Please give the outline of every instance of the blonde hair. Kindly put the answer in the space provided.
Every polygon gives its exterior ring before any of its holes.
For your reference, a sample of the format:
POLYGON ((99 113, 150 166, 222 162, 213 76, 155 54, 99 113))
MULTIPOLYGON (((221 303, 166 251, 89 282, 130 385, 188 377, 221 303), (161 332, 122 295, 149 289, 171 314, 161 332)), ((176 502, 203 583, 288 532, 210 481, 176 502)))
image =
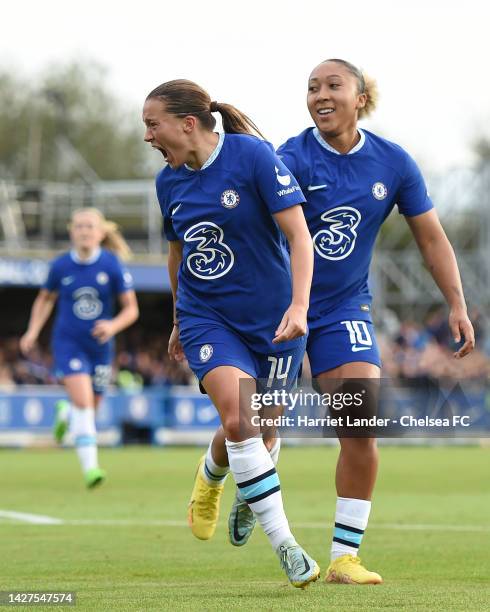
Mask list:
POLYGON ((376 80, 372 77, 363 73, 363 77, 365 84, 364 88, 364 92, 366 96, 366 103, 364 107, 359 110, 358 114, 358 118, 361 119, 365 118, 369 116, 374 112, 377 107, 378 102, 379 98, 379 92, 376 80))
POLYGON ((356 78, 358 86, 358 94, 366 94, 366 105, 358 111, 358 118, 361 119, 368 117, 373 113, 377 106, 379 95, 377 83, 375 79, 369 76, 351 63, 342 59, 335 58, 326 60, 321 63, 334 62, 343 66, 356 78))
POLYGON ((104 235, 104 237, 101 242, 101 246, 111 251, 123 260, 131 259, 132 251, 122 235, 118 224, 105 218, 104 214, 98 209, 94 207, 85 207, 77 209, 72 212, 70 223, 67 225, 70 230, 73 220, 77 214, 86 213, 90 213, 96 215, 100 222, 104 235))

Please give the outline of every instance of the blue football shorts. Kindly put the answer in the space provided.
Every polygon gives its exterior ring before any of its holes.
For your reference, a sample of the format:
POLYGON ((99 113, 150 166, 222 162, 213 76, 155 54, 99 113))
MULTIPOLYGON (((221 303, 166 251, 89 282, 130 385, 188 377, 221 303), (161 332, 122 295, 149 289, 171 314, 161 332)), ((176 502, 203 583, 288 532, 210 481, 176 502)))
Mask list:
POLYGON ((276 390, 290 391, 294 386, 300 373, 303 357, 305 352, 307 336, 303 337, 296 347, 285 350, 281 349, 281 344, 277 344, 277 350, 268 354, 259 353, 251 349, 245 342, 243 338, 232 330, 218 323, 207 323, 183 326, 180 330, 180 340, 183 346, 184 352, 190 366, 200 382, 208 372, 219 366, 233 366, 240 369, 258 381, 257 390, 261 392, 276 390))
POLYGON ((102 395, 110 382, 112 373, 112 360, 113 354, 112 347, 112 343, 108 343, 98 346, 94 349, 80 344, 69 338, 63 339, 57 339, 52 342, 52 348, 54 359, 54 367, 57 377, 62 378, 72 375, 82 373, 87 374, 91 377, 93 389, 95 394, 102 395))
POLYGON ((307 351, 313 378, 321 373, 351 362, 367 362, 381 367, 381 360, 373 325, 370 321, 358 320, 341 320, 336 322, 318 326, 310 330, 307 343, 307 351))

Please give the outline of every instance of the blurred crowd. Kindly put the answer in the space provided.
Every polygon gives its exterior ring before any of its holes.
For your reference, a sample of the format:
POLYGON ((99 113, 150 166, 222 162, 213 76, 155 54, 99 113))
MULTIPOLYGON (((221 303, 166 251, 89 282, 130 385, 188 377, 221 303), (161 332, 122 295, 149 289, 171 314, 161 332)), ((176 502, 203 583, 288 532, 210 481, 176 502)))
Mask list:
MULTIPOLYGON (((488 378, 490 371, 490 338, 486 335, 481 315, 476 311, 470 312, 476 335, 476 348, 472 354, 462 359, 454 359, 453 354, 458 347, 454 343, 447 321, 447 312, 442 308, 432 312, 423 323, 409 320, 400 322, 392 312, 385 312, 377 327, 377 337, 383 361, 383 376, 395 379, 425 379, 430 378, 477 379, 488 378)), ((167 352, 168 336, 155 334, 136 327, 118 338, 113 373, 113 384, 128 391, 134 391, 146 387, 162 387, 174 385, 189 385, 197 383, 186 362, 178 363, 169 359, 167 352)), ((0 338, 0 385, 3 389, 25 384, 55 384, 57 380, 53 368, 53 360, 48 346, 41 344, 27 357, 22 356, 19 349, 19 337, 0 338)))
MULTIPOLYGON (((134 328, 117 338, 115 360, 113 366, 113 384, 129 391, 133 391, 146 387, 158 387, 174 385, 189 385, 194 383, 193 374, 186 363, 179 363, 170 360, 167 352, 168 336, 153 334, 138 328, 134 328)), ((57 379, 49 346, 41 343, 26 357, 19 352, 19 336, 4 338, 0 338, 0 388, 26 384, 57 384, 57 379)))
POLYGON ((393 313, 387 312, 377 327, 378 331, 377 336, 383 363, 383 376, 395 379, 439 379, 443 378, 458 379, 487 379, 490 373, 490 337, 485 332, 485 325, 480 312, 476 308, 468 312, 474 327, 476 344, 474 351, 462 359, 455 359, 454 354, 463 344, 463 340, 456 345, 449 327, 446 308, 441 307, 431 312, 423 322, 408 320, 399 322, 393 313))

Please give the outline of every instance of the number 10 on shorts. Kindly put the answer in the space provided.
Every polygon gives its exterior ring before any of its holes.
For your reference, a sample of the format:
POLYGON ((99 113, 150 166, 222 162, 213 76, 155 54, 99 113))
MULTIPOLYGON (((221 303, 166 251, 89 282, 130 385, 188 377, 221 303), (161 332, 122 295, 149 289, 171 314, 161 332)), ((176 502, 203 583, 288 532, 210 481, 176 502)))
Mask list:
POLYGON ((348 332, 352 350, 354 352, 365 350, 367 350, 372 347, 373 343, 369 330, 365 321, 351 320, 353 321, 342 321, 341 324, 346 326, 348 332))

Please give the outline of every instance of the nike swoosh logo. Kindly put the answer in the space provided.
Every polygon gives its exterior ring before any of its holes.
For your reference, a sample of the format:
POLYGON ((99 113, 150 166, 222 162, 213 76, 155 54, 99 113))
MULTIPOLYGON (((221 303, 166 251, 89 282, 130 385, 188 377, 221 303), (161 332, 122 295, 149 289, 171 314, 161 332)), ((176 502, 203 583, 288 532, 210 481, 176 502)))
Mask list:
POLYGON ((322 185, 311 185, 307 187, 307 190, 310 191, 315 191, 324 188, 325 188, 329 185, 324 184, 322 185))
POLYGON ((237 509, 235 516, 233 527, 234 540, 238 542, 241 541, 245 538, 245 534, 241 536, 238 530, 238 511, 237 509))
POLYGON ((357 538, 356 536, 352 536, 347 533, 344 533, 343 536, 344 539, 353 541, 356 540, 357 540, 357 538))
POLYGON ((74 277, 70 276, 68 277, 64 277, 61 282, 64 285, 68 285, 72 283, 74 279, 72 278, 74 277))
POLYGON ((309 572, 311 568, 310 569, 310 565, 308 562, 306 558, 303 553, 303 558, 305 566, 305 571, 300 574, 301 575, 303 575, 309 572))
POLYGON ((182 205, 182 203, 181 203, 173 209, 171 215, 173 217, 182 205))
POLYGON ((368 350, 372 347, 365 346, 367 347, 360 347, 355 345, 351 347, 353 352, 357 352, 365 350, 368 350))

